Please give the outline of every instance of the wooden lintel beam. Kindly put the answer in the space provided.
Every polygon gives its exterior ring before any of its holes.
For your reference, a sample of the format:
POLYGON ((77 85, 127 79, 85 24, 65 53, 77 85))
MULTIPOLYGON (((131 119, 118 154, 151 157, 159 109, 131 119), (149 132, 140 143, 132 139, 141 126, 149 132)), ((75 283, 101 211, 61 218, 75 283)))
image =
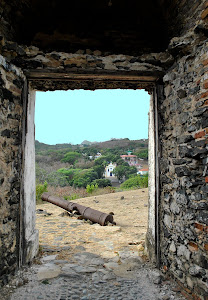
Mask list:
POLYGON ((132 81, 151 82, 155 82, 158 78, 158 76, 151 76, 143 75, 145 76, 137 75, 127 75, 107 74, 104 75, 100 74, 90 74, 60 73, 56 73, 50 72, 52 73, 46 72, 25 72, 26 77, 27 76, 28 80, 50 80, 54 81, 61 80, 65 81, 72 80, 84 80, 105 81, 132 81))

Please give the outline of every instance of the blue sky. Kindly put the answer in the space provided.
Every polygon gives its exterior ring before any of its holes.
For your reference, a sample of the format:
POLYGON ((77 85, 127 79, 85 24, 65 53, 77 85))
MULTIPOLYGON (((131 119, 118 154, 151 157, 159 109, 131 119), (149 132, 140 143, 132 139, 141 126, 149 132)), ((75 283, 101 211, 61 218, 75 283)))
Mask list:
POLYGON ((139 139, 148 138, 148 120, 149 102, 150 96, 143 90, 117 90, 97 90, 95 91, 81 90, 57 91, 53 92, 36 92, 36 107, 35 112, 36 140, 48 144, 68 143, 79 144, 84 140, 93 141, 105 141, 114 138, 120 138, 139 139))

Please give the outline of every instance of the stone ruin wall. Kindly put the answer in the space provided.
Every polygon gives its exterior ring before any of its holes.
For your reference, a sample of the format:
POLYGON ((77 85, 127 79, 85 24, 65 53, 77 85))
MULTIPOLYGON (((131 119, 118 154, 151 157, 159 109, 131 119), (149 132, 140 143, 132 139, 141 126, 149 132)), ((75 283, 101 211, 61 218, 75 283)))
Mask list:
MULTIPOLYGON (((192 31, 185 32, 183 37, 173 39, 169 46, 169 51, 178 58, 163 78, 164 86, 164 95, 160 97, 158 106, 159 114, 160 166, 160 244, 161 262, 163 271, 173 275, 180 284, 185 287, 187 295, 199 295, 201 299, 207 299, 208 291, 208 180, 208 43, 206 39, 207 13, 208 2, 200 12, 200 20, 197 25, 192 24, 192 31)), ((191 14, 196 16, 195 11, 191 14)))
POLYGON ((20 200, 21 184, 20 180, 22 165, 21 166, 22 156, 22 125, 23 113, 22 92, 25 80, 23 73, 14 66, 6 62, 4 58, 0 55, 0 105, 1 109, 0 128, 0 258, 0 286, 7 283, 9 274, 13 274, 16 269, 17 269, 19 261, 19 249, 20 237, 19 233, 20 215, 20 200))
MULTIPOLYGON (((2 114, 0 122, 0 255, 0 285, 6 283, 10 274, 16 270, 19 262, 20 236, 21 186, 23 123, 24 116, 22 96, 25 79, 21 69, 31 76, 33 70, 38 77, 38 72, 58 73, 95 74, 119 74, 123 75, 134 74, 163 77, 164 87, 164 95, 158 98, 160 153, 161 157, 160 162, 160 243, 161 263, 163 271, 173 275, 186 289, 187 293, 200 295, 200 299, 206 299, 208 276, 208 243, 207 239, 208 225, 207 203, 208 187, 207 155, 208 127, 208 49, 206 25, 203 20, 190 26, 190 20, 198 20, 201 15, 199 1, 192 0, 192 9, 187 10, 192 17, 186 24, 188 29, 193 28, 187 32, 185 25, 182 37, 173 38, 169 46, 169 51, 161 54, 150 54, 139 57, 103 55, 99 51, 95 53, 85 53, 67 54, 54 52, 50 53, 42 53, 38 48, 22 46, 5 40, 1 40, 1 52, 7 61, 0 55, 0 73, 1 87, 0 91, 2 114), (173 56, 177 58, 173 65, 173 56)), ((55 90, 58 85, 61 89, 74 88, 81 86, 79 82, 73 80, 63 84, 61 80, 54 85, 49 78, 41 81, 33 79, 34 88, 42 90, 46 89, 55 90)), ((101 87, 110 88, 122 86, 127 87, 125 81, 119 82, 115 85, 104 80, 96 84, 93 80, 84 82, 83 88, 92 89, 101 87)), ((133 81, 129 87, 152 89, 152 83, 141 83, 137 85, 133 81)), ((182 1, 183 5, 184 9, 187 1, 182 1)))
POLYGON ((161 155, 160 168, 161 172, 160 185, 161 189, 160 208, 160 220, 161 260, 164 271, 169 271, 181 283, 187 288, 187 292, 201 295, 202 299, 206 299, 208 288, 208 215, 207 211, 208 207, 208 91, 208 44, 206 41, 203 45, 193 47, 193 51, 178 59, 169 71, 164 78, 164 98, 161 97, 159 103, 159 133, 161 144, 161 155))
POLYGON ((159 218, 161 269, 170 274, 185 288, 186 295, 195 299, 207 299, 208 293, 208 178, 208 44, 207 40, 208 6, 208 1, 190 1, 192 5, 186 5, 185 14, 178 14, 184 24, 181 36, 172 39, 168 48, 169 52, 176 58, 174 63, 163 78, 164 93, 158 97, 160 156, 160 195, 159 218))

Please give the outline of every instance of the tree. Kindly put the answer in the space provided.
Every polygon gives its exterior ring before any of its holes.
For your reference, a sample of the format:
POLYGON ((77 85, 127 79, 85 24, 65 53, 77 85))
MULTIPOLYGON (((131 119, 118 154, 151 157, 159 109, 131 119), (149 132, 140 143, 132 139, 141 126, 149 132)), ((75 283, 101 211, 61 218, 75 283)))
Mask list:
POLYGON ((103 176, 103 175, 105 168, 103 165, 95 165, 93 168, 94 171, 97 172, 98 176, 99 179, 104 177, 103 176))
POLYGON ((137 173, 137 168, 134 166, 129 166, 127 170, 126 171, 125 177, 126 179, 132 176, 132 175, 136 175, 137 173))
POLYGON ((68 184, 72 186, 73 184, 73 179, 74 175, 80 171, 79 169, 70 169, 62 168, 58 170, 57 169, 57 173, 62 175, 62 179, 64 176, 68 182, 68 184))
POLYGON ((37 182, 42 184, 47 180, 47 176, 48 174, 44 169, 39 166, 40 165, 36 163, 36 178, 37 182))
POLYGON ((74 175, 73 180, 73 185, 76 187, 85 187, 90 184, 93 180, 98 179, 98 174, 92 169, 89 169, 85 170, 81 170, 74 175))
POLYGON ((107 158, 106 160, 106 156, 102 156, 100 157, 96 159, 95 159, 94 163, 95 161, 95 165, 101 165, 105 167, 108 163, 107 158))
POLYGON ((144 149, 146 150, 141 150, 138 152, 136 154, 138 158, 147 159, 148 159, 148 149, 144 149))
POLYGON ((77 152, 67 152, 64 156, 64 158, 60 161, 65 162, 67 162, 73 165, 77 159, 81 157, 81 154, 77 152))
POLYGON ((127 162, 126 162, 121 158, 119 158, 116 162, 117 166, 121 165, 125 166, 129 166, 127 162))
POLYGON ((122 180, 124 176, 126 176, 127 171, 128 167, 126 166, 120 165, 116 167, 113 172, 114 174, 118 179, 118 180, 122 180))

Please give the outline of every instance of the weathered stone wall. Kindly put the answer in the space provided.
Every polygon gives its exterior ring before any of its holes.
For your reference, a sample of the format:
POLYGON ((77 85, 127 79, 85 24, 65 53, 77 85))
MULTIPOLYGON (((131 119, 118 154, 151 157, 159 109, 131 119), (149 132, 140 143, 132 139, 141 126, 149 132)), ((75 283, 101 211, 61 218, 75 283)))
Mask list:
POLYGON ((160 219, 161 262, 165 271, 170 271, 180 283, 187 287, 188 293, 194 293, 200 295, 205 300, 208 292, 208 217, 207 209, 208 205, 207 198, 208 200, 208 44, 206 41, 203 45, 193 47, 192 52, 182 57, 178 57, 175 63, 164 78, 165 87, 164 91, 165 97, 159 100, 159 111, 160 119, 159 130, 161 145, 161 156, 160 167, 161 173, 160 184, 161 188, 160 219))
POLYGON ((21 164, 22 138, 21 134, 22 130, 22 91, 25 79, 24 75, 17 68, 6 62, 4 58, 0 55, 0 105, 1 109, 0 128, 0 259, 0 285, 7 282, 9 274, 14 272, 18 266, 19 254, 19 242, 20 206, 20 190, 21 164))
POLYGON ((169 32, 170 36, 178 36, 185 32, 186 32, 193 29, 193 24, 197 23, 196 22, 196 21, 200 21, 201 13, 202 10, 206 1, 207 0, 182 0, 184 1, 178 0, 158 0, 159 3, 163 12, 165 18, 169 24, 169 32))
MULTIPOLYGON (((14 6, 18 3, 14 0, 8 5, 3 0, 0 10, 2 17, 0 44, 0 51, 7 61, 0 55, 0 99, 1 103, 0 138, 0 285, 7 282, 9 274, 13 273, 21 261, 21 249, 26 262, 31 261, 37 250, 38 235, 34 227, 34 163, 31 152, 34 156, 33 131, 34 93, 30 94, 29 101, 23 104, 22 95, 25 78, 19 69, 23 70, 33 89, 46 90, 83 88, 88 89, 121 87, 126 88, 144 88, 151 90, 155 82, 164 76, 164 97, 158 95, 159 125, 159 138, 161 142, 160 177, 160 244, 157 253, 161 252, 161 261, 164 271, 168 271, 187 288, 187 292, 198 294, 204 299, 207 292, 208 246, 207 236, 208 228, 207 200, 208 192, 208 48, 207 38, 208 34, 208 2, 204 0, 158 0, 169 24, 170 38, 174 36, 166 52, 145 54, 136 56, 128 55, 111 55, 103 51, 79 50, 75 53, 58 52, 58 48, 48 54, 33 46, 23 46, 13 42, 13 32, 9 20, 13 19, 14 6), (24 189, 25 177, 33 182, 32 189, 24 189)), ((150 223, 152 242, 149 238, 149 244, 156 245, 154 228, 156 203, 150 205, 150 223)), ((153 202, 156 191, 154 187, 150 196, 153 202)), ((26 1, 20 1, 24 7, 19 9, 23 14, 26 1)), ((154 162, 155 153, 151 153, 154 162)), ((27 99, 27 90, 24 95, 27 99)), ((155 176, 152 181, 155 184, 155 176)))

